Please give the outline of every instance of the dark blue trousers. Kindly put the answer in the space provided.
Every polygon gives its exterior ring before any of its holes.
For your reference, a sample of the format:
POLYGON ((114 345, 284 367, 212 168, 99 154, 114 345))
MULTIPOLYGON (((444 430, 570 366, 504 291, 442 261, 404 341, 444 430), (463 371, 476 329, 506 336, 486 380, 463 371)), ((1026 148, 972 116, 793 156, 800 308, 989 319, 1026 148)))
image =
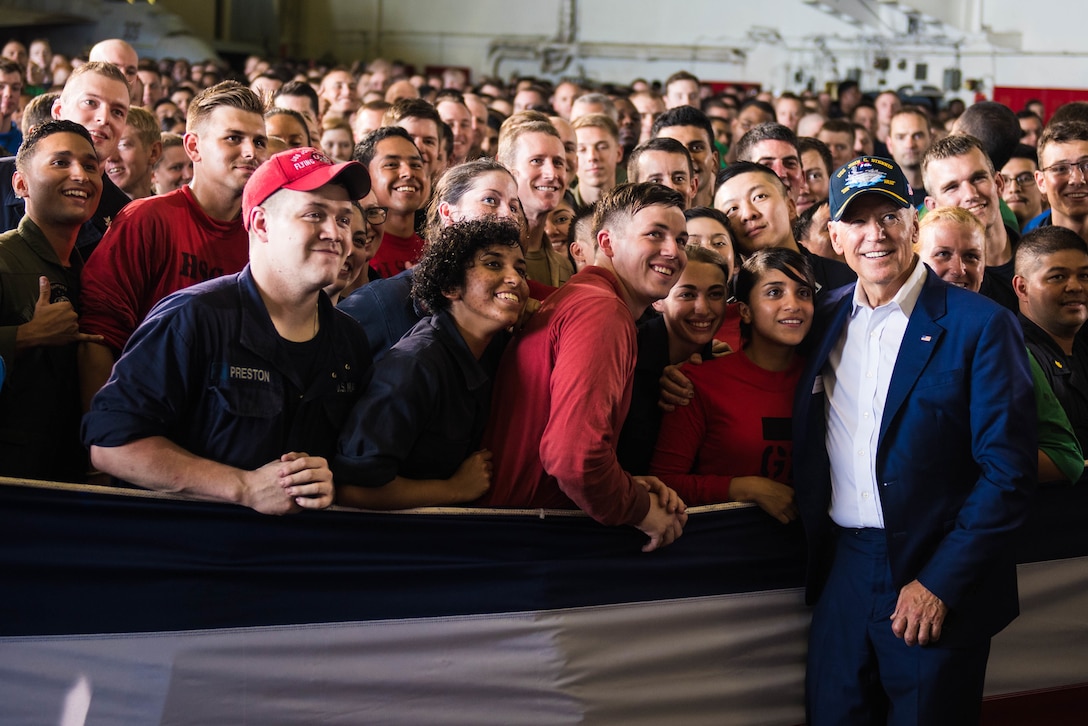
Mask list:
POLYGON ((806 682, 806 710, 810 726, 907 726, 967 726, 978 723, 990 640, 968 648, 943 648, 940 643, 909 647, 892 633, 890 617, 898 599, 898 589, 893 586, 884 531, 877 529, 840 530, 831 574, 812 615, 806 682))

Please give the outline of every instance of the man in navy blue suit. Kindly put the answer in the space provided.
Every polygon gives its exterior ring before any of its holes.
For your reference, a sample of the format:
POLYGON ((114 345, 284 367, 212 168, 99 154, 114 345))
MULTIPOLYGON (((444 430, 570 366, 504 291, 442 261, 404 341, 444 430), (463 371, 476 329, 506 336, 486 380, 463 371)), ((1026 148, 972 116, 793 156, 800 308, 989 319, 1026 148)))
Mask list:
POLYGON ((808 599, 815 604, 809 651, 806 704, 810 724, 970 724, 978 721, 990 639, 1019 614, 1012 536, 1024 517, 1036 470, 1035 408, 1024 340, 1013 314, 983 297, 948 285, 926 268, 912 251, 918 226, 904 172, 891 160, 861 156, 838 169, 831 182, 829 230, 833 247, 858 275, 858 283, 824 295, 807 366, 798 385, 795 414, 795 487, 809 546, 808 599))

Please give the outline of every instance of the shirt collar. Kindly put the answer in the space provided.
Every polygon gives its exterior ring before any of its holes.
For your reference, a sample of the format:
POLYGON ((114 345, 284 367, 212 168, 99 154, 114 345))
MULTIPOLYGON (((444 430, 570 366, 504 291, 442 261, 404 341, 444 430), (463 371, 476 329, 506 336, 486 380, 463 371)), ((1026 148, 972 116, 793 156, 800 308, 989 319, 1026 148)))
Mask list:
MULTIPOLYGON (((908 319, 913 311, 924 285, 927 274, 927 269, 920 261, 916 254, 913 259, 913 270, 907 279, 890 301, 879 307, 897 306, 908 319)), ((863 295, 860 282, 855 286, 851 316, 856 315, 861 308, 870 309, 863 295)))

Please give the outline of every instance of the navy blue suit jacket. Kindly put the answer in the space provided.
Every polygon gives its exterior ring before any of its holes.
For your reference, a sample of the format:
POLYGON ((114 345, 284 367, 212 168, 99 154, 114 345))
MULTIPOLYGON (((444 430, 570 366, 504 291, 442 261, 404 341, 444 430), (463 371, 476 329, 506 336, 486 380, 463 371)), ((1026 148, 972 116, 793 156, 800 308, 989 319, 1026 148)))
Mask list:
MULTIPOLYGON (((892 375, 879 434, 875 465, 894 584, 900 588, 916 578, 949 607, 940 642, 950 647, 991 637, 1019 614, 1012 535, 1024 517, 1037 471, 1036 413, 1031 376, 1021 331, 1013 314, 983 296, 950 286, 930 272, 908 323, 892 375)), ((830 568, 834 528, 828 512, 832 495, 826 440, 826 399, 820 375, 850 316, 854 285, 828 293, 820 302, 813 348, 795 394, 795 491, 809 546, 808 600, 816 602, 830 568)))

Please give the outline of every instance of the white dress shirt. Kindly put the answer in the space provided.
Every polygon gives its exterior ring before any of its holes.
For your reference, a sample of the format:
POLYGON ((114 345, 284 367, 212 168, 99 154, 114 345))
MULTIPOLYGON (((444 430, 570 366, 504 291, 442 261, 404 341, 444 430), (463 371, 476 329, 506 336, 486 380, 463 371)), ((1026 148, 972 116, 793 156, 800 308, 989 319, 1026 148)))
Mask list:
POLYGON ((846 528, 884 528, 884 519, 878 491, 875 463, 879 434, 892 375, 906 327, 925 282, 928 269, 915 257, 914 270, 891 301, 875 308, 870 307, 859 283, 855 289, 850 317, 822 372, 823 384, 827 394, 827 428, 826 443, 830 461, 832 497, 829 513, 834 523, 846 528))

